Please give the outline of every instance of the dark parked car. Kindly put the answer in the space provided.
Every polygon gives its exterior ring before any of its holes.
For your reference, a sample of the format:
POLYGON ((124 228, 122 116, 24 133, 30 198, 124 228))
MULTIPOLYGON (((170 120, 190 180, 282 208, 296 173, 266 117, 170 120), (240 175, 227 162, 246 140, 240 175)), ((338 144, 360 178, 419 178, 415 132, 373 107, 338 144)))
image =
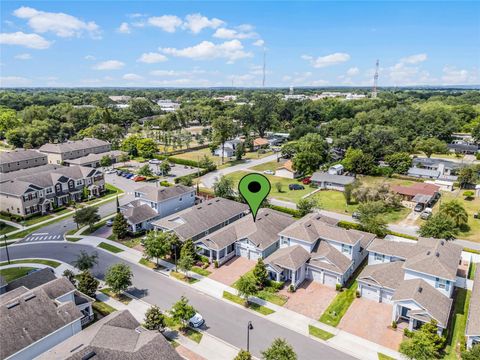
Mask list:
POLYGON ((415 206, 414 210, 415 212, 419 212, 423 211, 424 207, 424 204, 419 203, 415 206))
POLYGON ((121 171, 117 171, 116 174, 118 176, 122 176, 124 173, 121 171))
POLYGON ((302 185, 298 184, 289 184, 289 190, 302 190, 306 188, 302 185))

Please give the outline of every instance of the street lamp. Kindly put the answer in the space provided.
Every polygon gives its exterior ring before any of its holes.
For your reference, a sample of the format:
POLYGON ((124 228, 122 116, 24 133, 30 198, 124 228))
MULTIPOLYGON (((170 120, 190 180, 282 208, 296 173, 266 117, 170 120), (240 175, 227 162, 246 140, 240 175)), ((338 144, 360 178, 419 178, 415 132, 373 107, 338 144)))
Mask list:
POLYGON ((251 321, 248 321, 247 328, 247 352, 249 352, 249 334, 250 330, 253 330, 253 325, 251 321))
POLYGON ((5 235, 3 236, 5 248, 8 262, 8 264, 10 264, 10 260, 8 248, 7 239, 7 235, 5 235))
POLYGON ((172 246, 172 248, 174 253, 175 265, 175 272, 177 272, 177 247, 174 243, 172 246))

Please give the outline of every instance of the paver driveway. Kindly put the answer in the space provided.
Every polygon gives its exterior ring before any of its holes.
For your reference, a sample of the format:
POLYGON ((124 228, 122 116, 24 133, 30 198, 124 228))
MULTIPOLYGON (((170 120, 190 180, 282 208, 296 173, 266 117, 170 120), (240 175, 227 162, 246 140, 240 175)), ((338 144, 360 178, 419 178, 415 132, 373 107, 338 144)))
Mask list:
POLYGON ((342 319, 338 327, 343 330, 366 339, 390 348, 397 351, 402 340, 403 336, 403 331, 398 331, 388 328, 391 324, 392 310, 393 306, 389 304, 379 303, 367 299, 357 298, 352 304, 342 319))
POLYGON ((243 257, 235 257, 230 260, 222 265, 218 269, 214 269, 212 265, 209 269, 212 273, 209 278, 230 286, 241 276, 247 272, 255 266, 256 262, 243 257))
POLYGON ((285 295, 289 298, 284 307, 314 319, 318 320, 328 306, 336 295, 335 289, 309 280, 303 282, 297 289, 295 293, 288 293, 285 288, 281 290, 281 294, 285 295))

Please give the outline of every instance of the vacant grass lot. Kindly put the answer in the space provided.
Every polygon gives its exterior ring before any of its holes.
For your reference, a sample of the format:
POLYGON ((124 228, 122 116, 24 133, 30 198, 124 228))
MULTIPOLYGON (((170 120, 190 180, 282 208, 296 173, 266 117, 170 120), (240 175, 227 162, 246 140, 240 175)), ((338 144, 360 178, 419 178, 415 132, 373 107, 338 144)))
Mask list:
POLYGON ((4 278, 6 283, 8 283, 18 278, 22 277, 26 275, 31 271, 37 269, 33 267, 17 267, 15 268, 8 268, 0 270, 0 275, 4 278))

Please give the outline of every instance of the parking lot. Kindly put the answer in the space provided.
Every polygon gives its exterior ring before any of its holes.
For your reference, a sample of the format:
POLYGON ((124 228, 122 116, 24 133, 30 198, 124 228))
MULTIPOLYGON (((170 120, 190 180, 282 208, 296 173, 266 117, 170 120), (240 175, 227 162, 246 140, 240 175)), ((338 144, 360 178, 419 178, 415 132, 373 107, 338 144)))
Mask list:
MULTIPOLYGON (((160 178, 159 181, 166 180, 173 183, 174 179, 177 177, 193 174, 197 173, 198 169, 194 167, 190 167, 188 166, 171 163, 170 162, 171 168, 169 175, 160 178)), ((137 161, 131 160, 121 166, 123 168, 128 168, 129 171, 133 173, 137 171, 138 169, 146 164, 149 164, 149 167, 154 174, 160 174, 160 168, 159 170, 160 161, 158 164, 154 163, 153 164, 147 163, 141 163, 137 161)), ((117 168, 120 167, 117 164, 117 168)))

